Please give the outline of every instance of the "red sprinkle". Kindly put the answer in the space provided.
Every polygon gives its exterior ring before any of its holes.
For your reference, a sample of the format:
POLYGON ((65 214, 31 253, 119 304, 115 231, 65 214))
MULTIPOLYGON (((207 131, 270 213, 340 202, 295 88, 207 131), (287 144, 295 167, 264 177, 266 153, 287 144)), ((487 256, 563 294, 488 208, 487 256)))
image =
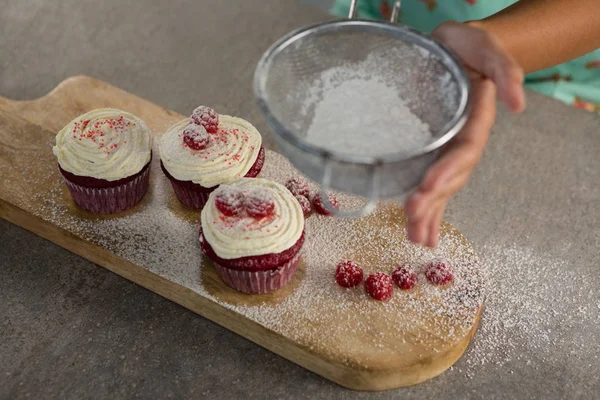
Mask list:
POLYGON ((339 262, 336 269, 335 278, 337 283, 341 286, 347 288, 354 287, 358 285, 362 282, 363 278, 363 270, 358 264, 353 261, 346 260, 339 262))
MULTIPOLYGON (((330 215, 332 214, 325 206, 322 201, 321 197, 321 193, 316 193, 313 197, 312 202, 315 209, 319 214, 326 215, 330 215)), ((334 193, 327 193, 330 204, 336 209, 340 208, 339 207, 339 203, 334 193)))
POLYGON ((437 285, 445 285, 453 280, 453 270, 451 265, 449 261, 445 259, 440 258, 436 258, 429 263, 425 271, 425 276, 432 284, 437 285))
POLYGON ((417 275, 413 268, 410 264, 403 264, 394 270, 392 274, 392 279, 400 289, 408 290, 414 287, 417 281, 417 275))
POLYGON ((380 301, 387 301, 391 299, 393 291, 393 285, 392 278, 388 275, 382 272, 378 272, 368 276, 367 280, 365 282, 365 289, 368 294, 373 298, 380 301))

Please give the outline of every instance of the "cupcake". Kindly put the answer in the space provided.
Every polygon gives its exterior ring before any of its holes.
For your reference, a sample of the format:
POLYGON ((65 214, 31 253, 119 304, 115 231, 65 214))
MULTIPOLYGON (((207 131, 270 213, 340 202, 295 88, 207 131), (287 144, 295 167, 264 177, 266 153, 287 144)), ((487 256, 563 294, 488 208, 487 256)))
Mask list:
POLYGON ((300 250, 304 242, 304 217, 301 206, 294 196, 283 186, 275 182, 260 178, 252 179, 243 178, 231 184, 222 185, 210 194, 208 201, 201 214, 201 224, 199 236, 201 249, 206 256, 212 260, 218 274, 227 285, 243 293, 267 293, 284 287, 291 279, 297 270, 300 250))
POLYGON ((189 118, 181 121, 170 127, 160 140, 160 148, 161 168, 170 181, 177 197, 184 205, 197 210, 202 209, 208 198, 209 194, 221 184, 232 182, 242 177, 255 178, 263 167, 265 155, 261 135, 253 125, 242 119, 224 115, 218 115, 214 110, 200 105, 189 118))
POLYGON ((132 114, 120 110, 107 108, 93 110, 74 119, 57 134, 53 153, 58 158, 59 169, 75 203, 81 208, 94 213, 109 214, 121 212, 133 207, 142 199, 148 188, 151 156, 152 152, 152 134, 144 122, 132 114))

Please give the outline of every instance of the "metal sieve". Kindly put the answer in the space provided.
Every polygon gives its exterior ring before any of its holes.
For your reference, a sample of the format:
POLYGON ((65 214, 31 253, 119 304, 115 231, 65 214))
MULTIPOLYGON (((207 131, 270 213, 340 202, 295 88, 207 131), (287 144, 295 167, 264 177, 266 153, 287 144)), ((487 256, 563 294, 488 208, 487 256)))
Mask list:
POLYGON ((424 34, 396 23, 400 8, 400 1, 395 2, 391 23, 355 19, 357 0, 351 4, 349 19, 316 24, 293 31, 274 43, 261 58, 254 74, 254 92, 261 110, 272 127, 281 152, 305 175, 321 184, 322 191, 337 190, 368 198, 362 209, 346 211, 336 210, 331 207, 326 196, 321 195, 326 206, 335 214, 348 217, 365 216, 375 209, 379 198, 401 198, 417 186, 428 168, 435 160, 438 154, 459 131, 466 121, 469 109, 469 80, 459 60, 445 46, 424 34), (377 78, 396 90, 410 111, 429 126, 431 138, 422 148, 409 154, 399 150, 377 155, 338 152, 317 146, 306 140, 306 133, 313 120, 316 106, 322 101, 325 88, 322 82, 324 73, 343 66, 345 71, 356 71, 356 76, 366 79, 377 78), (367 59, 376 61, 368 71, 361 69, 367 59))

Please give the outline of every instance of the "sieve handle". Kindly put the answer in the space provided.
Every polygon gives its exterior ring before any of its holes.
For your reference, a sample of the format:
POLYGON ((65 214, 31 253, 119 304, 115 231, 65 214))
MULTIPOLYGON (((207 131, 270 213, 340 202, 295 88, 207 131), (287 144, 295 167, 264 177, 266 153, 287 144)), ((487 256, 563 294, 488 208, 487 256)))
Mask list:
MULTIPOLYGON (((401 0, 396 0, 394 3, 390 20, 390 22, 394 23, 398 22, 401 6, 401 0)), ((348 18, 351 19, 355 19, 357 16, 357 12, 358 0, 352 0, 350 6, 349 14, 348 18)))
POLYGON ((393 7, 392 12, 390 19, 390 22, 395 23, 397 23, 399 19, 401 7, 401 0, 396 0, 393 7))
POLYGON ((330 157, 326 157, 320 192, 317 194, 320 198, 324 207, 333 215, 344 218, 351 218, 362 217, 370 214, 377 208, 378 202, 378 196, 380 185, 380 164, 369 165, 369 176, 371 183, 371 188, 368 201, 362 208, 355 210, 340 210, 334 207, 329 200, 328 192, 331 190, 332 161, 330 157))
POLYGON ((348 19, 355 19, 357 15, 357 10, 358 0, 352 0, 350 6, 348 19))

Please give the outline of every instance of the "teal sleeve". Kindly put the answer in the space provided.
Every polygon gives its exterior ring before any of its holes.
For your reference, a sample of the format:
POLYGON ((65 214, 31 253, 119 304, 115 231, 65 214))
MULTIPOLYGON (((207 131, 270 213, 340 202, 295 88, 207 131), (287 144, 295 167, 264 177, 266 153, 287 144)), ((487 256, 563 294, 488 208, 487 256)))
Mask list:
MULTIPOLYGON (((359 18, 372 19, 380 19, 381 17, 379 10, 377 6, 376 1, 368 0, 358 0, 358 6, 357 10, 359 18)), ((343 18, 348 16, 350 8, 351 0, 336 0, 330 10, 331 14, 343 18)))
MULTIPOLYGON (((592 111, 600 112, 600 48, 588 54, 559 65, 527 75, 525 85, 531 89, 556 98, 569 104, 592 111)), ((401 13, 400 22, 426 33, 430 32, 441 23, 450 20, 463 21, 481 19, 493 14, 516 2, 518 0, 403 0, 401 13)), ((360 18, 373 19, 384 19, 383 14, 391 10, 393 0, 358 0, 358 14, 360 18)), ((347 17, 349 11, 351 0, 335 0, 330 13, 342 18, 347 17)))

